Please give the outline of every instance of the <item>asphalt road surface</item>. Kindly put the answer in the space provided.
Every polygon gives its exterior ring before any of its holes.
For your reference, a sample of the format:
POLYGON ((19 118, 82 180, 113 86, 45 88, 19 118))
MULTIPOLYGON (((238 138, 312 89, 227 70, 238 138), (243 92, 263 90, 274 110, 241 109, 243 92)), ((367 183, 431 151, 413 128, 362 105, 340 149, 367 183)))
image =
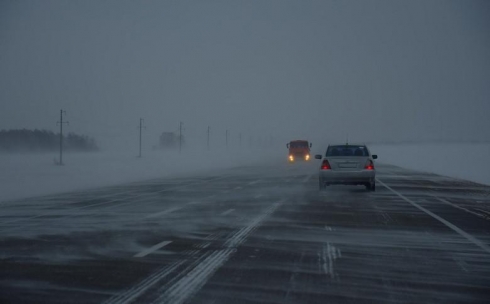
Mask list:
POLYGON ((406 170, 394 166, 378 165, 377 191, 373 193, 360 186, 331 186, 321 193, 318 189, 317 162, 308 164, 247 166, 188 177, 160 179, 82 192, 62 194, 0 203, 0 303, 322 303, 490 303, 490 187, 437 175, 406 170))

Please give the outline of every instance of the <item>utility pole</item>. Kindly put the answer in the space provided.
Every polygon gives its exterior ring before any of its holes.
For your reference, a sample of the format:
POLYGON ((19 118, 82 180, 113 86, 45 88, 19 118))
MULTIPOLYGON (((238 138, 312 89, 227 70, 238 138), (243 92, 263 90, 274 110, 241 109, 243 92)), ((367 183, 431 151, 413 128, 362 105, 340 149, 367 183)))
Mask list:
POLYGON ((226 130, 226 134, 225 138, 226 148, 228 148, 228 130, 226 130))
POLYGON ((207 131, 207 150, 209 150, 210 138, 210 126, 208 126, 207 131))
POLYGON ((61 108, 60 113, 60 121, 57 122, 58 125, 59 123, 60 129, 60 150, 59 165, 63 165, 63 158, 62 160, 63 152, 63 124, 69 124, 69 122, 63 122, 63 113, 66 113, 66 111, 63 111, 61 108))
POLYGON ((179 127, 179 154, 181 153, 182 147, 182 128, 183 122, 180 122, 179 127))
POLYGON ((144 127, 143 125, 144 119, 140 118, 139 129, 139 156, 137 157, 141 158, 142 156, 142 130, 144 127))

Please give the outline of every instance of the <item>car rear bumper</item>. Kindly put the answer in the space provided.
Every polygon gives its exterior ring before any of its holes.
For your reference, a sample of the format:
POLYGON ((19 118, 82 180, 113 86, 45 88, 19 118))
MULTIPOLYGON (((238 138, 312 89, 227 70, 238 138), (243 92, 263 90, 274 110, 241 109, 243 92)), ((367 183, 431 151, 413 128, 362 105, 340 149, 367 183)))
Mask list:
POLYGON ((374 182, 375 178, 375 170, 350 171, 343 171, 325 170, 321 170, 319 176, 320 182, 328 184, 348 184, 353 185, 358 184, 362 184, 374 182))

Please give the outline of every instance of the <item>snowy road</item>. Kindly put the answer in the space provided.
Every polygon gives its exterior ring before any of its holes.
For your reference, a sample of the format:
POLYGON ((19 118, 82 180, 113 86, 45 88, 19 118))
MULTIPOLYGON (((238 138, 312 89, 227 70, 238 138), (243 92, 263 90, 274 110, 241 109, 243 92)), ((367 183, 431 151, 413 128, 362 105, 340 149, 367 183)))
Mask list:
POLYGON ((378 187, 375 193, 366 192, 363 187, 330 187, 319 193, 316 172, 318 163, 260 167, 241 167, 206 176, 172 179, 168 178, 83 192, 57 195, 0 203, 0 303, 355 303, 486 303, 490 292, 490 187, 431 174, 416 172, 385 165, 378 165, 378 187))

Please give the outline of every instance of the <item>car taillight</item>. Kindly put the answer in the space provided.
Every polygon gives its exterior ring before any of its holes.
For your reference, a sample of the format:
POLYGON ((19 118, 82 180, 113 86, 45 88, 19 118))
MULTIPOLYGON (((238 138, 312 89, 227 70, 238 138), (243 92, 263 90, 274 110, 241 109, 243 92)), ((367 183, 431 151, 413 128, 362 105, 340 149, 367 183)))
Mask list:
POLYGON ((324 159, 326 160, 323 160, 321 167, 321 170, 330 170, 331 168, 330 164, 329 164, 328 160, 324 159))
POLYGON ((368 160, 366 164, 364 169, 369 170, 374 170, 374 165, 372 160, 368 160))

